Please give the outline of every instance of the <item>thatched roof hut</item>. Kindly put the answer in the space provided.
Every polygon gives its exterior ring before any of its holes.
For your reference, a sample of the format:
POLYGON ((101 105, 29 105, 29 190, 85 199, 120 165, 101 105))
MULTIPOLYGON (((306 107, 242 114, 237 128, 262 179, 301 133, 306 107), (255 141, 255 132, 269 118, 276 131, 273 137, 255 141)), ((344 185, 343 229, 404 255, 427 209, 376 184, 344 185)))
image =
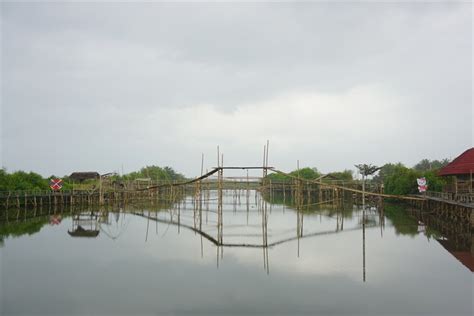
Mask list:
POLYGON ((94 179, 98 179, 100 178, 100 174, 97 172, 73 172, 69 177, 70 179, 74 181, 81 182, 87 180, 94 179))

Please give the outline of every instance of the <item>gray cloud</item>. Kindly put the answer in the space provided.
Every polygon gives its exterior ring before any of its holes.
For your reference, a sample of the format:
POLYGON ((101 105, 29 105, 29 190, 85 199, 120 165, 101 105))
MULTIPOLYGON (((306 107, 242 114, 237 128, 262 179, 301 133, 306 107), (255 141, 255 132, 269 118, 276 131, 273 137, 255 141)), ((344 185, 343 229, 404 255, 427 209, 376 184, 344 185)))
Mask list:
POLYGON ((46 175, 86 169, 104 171, 119 169, 123 163, 127 172, 146 164, 168 164, 189 175, 195 175, 199 169, 201 151, 209 158, 215 156, 215 146, 221 144, 229 163, 259 163, 262 143, 269 138, 272 144, 270 158, 283 169, 293 169, 296 159, 326 171, 352 167, 354 163, 398 161, 412 164, 425 157, 437 158, 452 157, 472 145, 472 12, 470 3, 274 3, 174 4, 86 3, 62 4, 2 3, 2 160, 7 169, 34 169, 46 175))

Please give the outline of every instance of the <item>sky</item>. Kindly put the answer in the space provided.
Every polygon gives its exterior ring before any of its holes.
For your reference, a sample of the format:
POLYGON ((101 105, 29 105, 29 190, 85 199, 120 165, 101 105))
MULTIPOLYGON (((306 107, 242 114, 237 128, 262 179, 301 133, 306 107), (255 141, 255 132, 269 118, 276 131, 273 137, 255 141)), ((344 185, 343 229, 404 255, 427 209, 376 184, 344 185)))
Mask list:
POLYGON ((473 146, 472 19, 473 11, 471 2, 360 2, 204 3, 16 2, 2 1, 1 6, 1 165, 9 171, 30 170, 45 175, 65 175, 75 171, 130 172, 147 165, 170 166, 189 177, 200 174, 202 153, 206 170, 216 165, 218 145, 226 166, 262 165, 263 145, 269 140, 269 165, 285 171, 295 169, 298 159, 300 167, 311 166, 325 172, 354 168, 354 164, 398 162, 411 166, 424 158, 436 159, 453 158, 473 146))

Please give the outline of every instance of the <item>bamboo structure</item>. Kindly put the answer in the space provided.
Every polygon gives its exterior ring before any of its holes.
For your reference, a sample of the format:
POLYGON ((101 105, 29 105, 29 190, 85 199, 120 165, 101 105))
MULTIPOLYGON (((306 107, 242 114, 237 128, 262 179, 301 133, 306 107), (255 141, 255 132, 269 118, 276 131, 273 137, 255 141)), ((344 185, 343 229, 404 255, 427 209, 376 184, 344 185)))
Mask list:
MULTIPOLYGON (((232 189, 233 209, 235 213, 241 202, 241 194, 243 191, 248 214, 250 211, 251 190, 255 190, 255 201, 262 213, 262 235, 267 235, 266 228, 268 217, 272 203, 268 209, 267 202, 257 202, 257 193, 272 202, 277 194, 283 197, 283 204, 290 202, 296 206, 297 214, 297 239, 303 235, 304 212, 321 205, 334 208, 342 208, 344 199, 353 199, 356 204, 360 201, 364 211, 366 202, 375 203, 383 210, 383 199, 387 198, 410 202, 423 208, 435 209, 440 218, 455 222, 462 222, 471 228, 474 227, 473 196, 462 200, 446 201, 443 197, 425 196, 402 196, 385 194, 382 188, 373 188, 363 179, 362 183, 329 181, 323 177, 311 180, 302 178, 299 171, 299 161, 297 161, 297 175, 287 173, 269 166, 269 140, 263 147, 263 158, 261 166, 224 166, 223 155, 217 145, 217 167, 204 171, 204 154, 201 155, 201 168, 199 177, 182 181, 148 182, 145 187, 141 184, 128 184, 122 187, 112 186, 100 176, 98 188, 93 190, 82 190, 78 187, 62 191, 0 192, 0 210, 7 214, 10 209, 30 209, 35 211, 39 208, 47 207, 56 210, 71 206, 88 207, 117 205, 145 201, 153 203, 160 201, 176 203, 192 191, 192 202, 195 229, 202 228, 203 220, 203 208, 205 208, 205 223, 208 223, 211 199, 210 191, 217 190, 217 222, 218 242, 223 244, 223 191, 232 189), (224 177, 224 170, 245 170, 245 177, 224 177), (276 181, 269 178, 269 171, 283 175, 290 181, 276 181), (249 177, 249 170, 261 170, 261 177, 249 177)), ((184 206, 178 203, 178 219, 181 207, 186 208, 186 199, 183 199, 184 206)), ((268 244, 266 237, 261 242, 268 244)), ((456 198, 460 198, 461 194, 456 194, 456 198)), ((472 181, 472 170, 469 176, 472 181)))

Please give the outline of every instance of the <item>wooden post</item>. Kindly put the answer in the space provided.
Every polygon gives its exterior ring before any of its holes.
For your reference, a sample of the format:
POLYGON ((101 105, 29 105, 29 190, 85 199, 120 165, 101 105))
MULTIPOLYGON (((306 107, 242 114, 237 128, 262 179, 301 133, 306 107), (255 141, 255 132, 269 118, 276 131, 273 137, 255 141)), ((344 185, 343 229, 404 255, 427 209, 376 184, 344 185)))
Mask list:
POLYGON ((458 185, 457 176, 454 176, 455 186, 455 195, 454 199, 456 200, 458 193, 458 185))
POLYGON ((264 193, 266 182, 266 171, 265 167, 266 157, 266 145, 264 145, 263 150, 263 155, 262 172, 262 176, 261 191, 262 195, 264 193))
POLYGON ((365 211, 365 175, 362 175, 363 179, 362 180, 362 202, 363 208, 365 211))
POLYGON ((469 193, 472 193, 472 180, 473 182, 472 173, 472 168, 470 171, 470 180, 469 189, 469 193))
MULTIPOLYGON (((222 220, 223 212, 223 205, 222 207, 223 199, 222 191, 223 189, 223 182, 222 184, 223 178, 223 153, 221 156, 219 150, 219 145, 217 148, 217 161, 219 170, 218 171, 218 182, 217 186, 218 188, 217 192, 218 196, 218 205, 217 214, 218 218, 217 223, 218 237, 217 235, 218 244, 221 245, 223 241, 223 218, 222 220)), ((219 251, 219 246, 218 248, 218 253, 219 251)))
POLYGON ((104 202, 102 188, 102 177, 103 176, 99 175, 99 205, 103 205, 104 202))

